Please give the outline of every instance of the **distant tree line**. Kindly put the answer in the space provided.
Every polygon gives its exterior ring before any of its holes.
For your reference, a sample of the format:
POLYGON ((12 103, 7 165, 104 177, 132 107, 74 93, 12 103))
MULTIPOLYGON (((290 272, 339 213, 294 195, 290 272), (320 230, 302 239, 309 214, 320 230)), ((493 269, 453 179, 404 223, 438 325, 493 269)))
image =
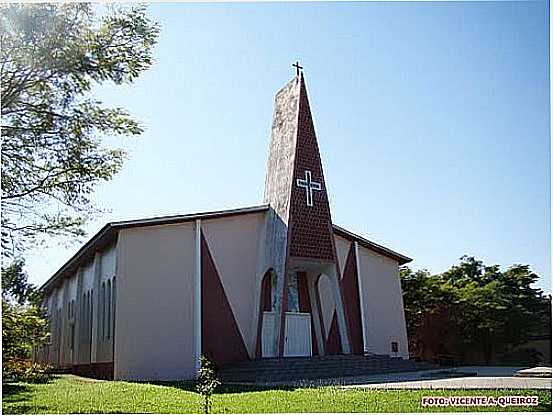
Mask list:
POLYGON ((481 359, 486 363, 510 363, 526 364, 537 363, 544 357, 534 350, 526 350, 526 354, 517 354, 517 348, 530 340, 536 335, 551 335, 551 296, 532 286, 539 278, 527 265, 514 265, 503 271, 496 265, 487 266, 481 261, 469 256, 463 256, 459 263, 443 273, 433 275, 425 270, 414 271, 407 267, 400 269, 406 320, 408 331, 410 353, 412 357, 443 363, 474 363, 481 359))

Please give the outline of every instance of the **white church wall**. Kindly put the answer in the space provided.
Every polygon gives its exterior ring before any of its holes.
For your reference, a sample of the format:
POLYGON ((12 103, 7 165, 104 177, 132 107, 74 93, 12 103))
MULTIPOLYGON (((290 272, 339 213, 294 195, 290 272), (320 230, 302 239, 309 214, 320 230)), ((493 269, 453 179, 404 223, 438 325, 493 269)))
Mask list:
POLYGON ((111 278, 115 275, 116 265, 116 246, 115 244, 105 250, 101 254, 101 281, 103 282, 111 278))
POLYGON ((93 261, 89 261, 83 268, 83 293, 93 289, 94 281, 94 265, 93 261))
POLYGON ((76 300, 77 292, 77 278, 76 274, 72 274, 69 278, 66 279, 66 283, 67 283, 69 287, 68 292, 68 301, 72 301, 76 300))
POLYGON ((342 278, 347 258, 352 242, 346 239, 339 236, 335 236, 335 242, 336 252, 340 270, 340 278, 342 278))
POLYGON ((92 339, 92 329, 93 318, 92 314, 96 311, 91 309, 94 281, 94 261, 92 260, 85 264, 82 268, 82 289, 79 301, 77 316, 79 320, 79 328, 77 336, 78 348, 76 363, 80 365, 91 363, 92 339))
POLYGON ((252 318, 258 311, 259 305, 255 304, 256 276, 256 269, 260 242, 261 228, 264 224, 265 212, 253 214, 234 216, 202 221, 202 229, 221 280, 224 289, 250 357, 254 358, 255 352, 256 333, 252 330, 252 318))
POLYGON ((399 266, 396 261, 373 252, 359 245, 359 259, 361 290, 363 294, 363 302, 365 320, 364 327, 366 335, 368 350, 373 353, 391 355, 391 342, 399 342, 399 357, 408 358, 408 346, 401 286, 399 276, 399 266))
POLYGON ((321 275, 318 280, 318 291, 322 313, 322 317, 324 329, 324 339, 328 338, 332 321, 336 306, 334 296, 332 290, 332 286, 328 276, 324 275, 321 275))
POLYGON ((193 222, 177 225, 170 225, 120 230, 117 248, 117 303, 115 340, 114 379, 153 380, 166 380, 190 378, 194 376, 195 363, 194 322, 194 267, 195 239, 193 222))
POLYGON ((72 324, 75 324, 76 317, 77 297, 77 276, 74 274, 65 279, 64 283, 67 288, 66 292, 68 297, 65 300, 64 312, 66 316, 64 320, 64 340, 63 345, 64 349, 64 366, 69 366, 73 363, 72 338, 72 324), (70 314, 70 303, 72 308, 71 315, 70 314))
POLYGON ((43 348, 44 352, 41 353, 41 360, 57 367, 62 366, 69 366, 71 363, 71 356, 69 353, 69 339, 68 335, 69 331, 69 326, 67 313, 68 311, 68 304, 74 296, 72 281, 75 279, 71 277, 65 279, 47 295, 43 303, 47 311, 51 335, 49 344, 43 348))
MULTIPOLYGON (((319 278, 318 289, 322 312, 322 319, 325 332, 325 340, 328 336, 336 307, 331 283, 328 277, 323 275, 319 278)), ((346 239, 339 236, 335 236, 335 242, 336 252, 340 273, 340 278, 342 278, 348 253, 351 245, 351 242, 346 239)))
POLYGON ((60 284, 52 293, 52 295, 49 309, 51 338, 50 345, 50 362, 53 366, 58 367, 60 366, 61 349, 62 341, 61 334, 62 336, 62 316, 63 294, 63 284, 60 284))
POLYGON ((96 334, 95 338, 96 344, 96 352, 93 360, 98 363, 109 362, 113 361, 114 318, 116 305, 115 298, 114 278, 116 274, 116 245, 114 244, 102 251, 99 257, 100 259, 99 281, 97 285, 97 298, 96 323, 96 334))
POLYGON ((92 260, 82 266, 81 270, 61 280, 58 286, 51 291, 46 299, 46 305, 50 316, 52 336, 48 361, 55 366, 69 367, 73 364, 87 364, 97 362, 108 362, 113 360, 113 335, 103 344, 94 336, 99 320, 98 316, 101 311, 93 300, 93 296, 99 295, 95 286, 95 261, 98 260, 102 268, 100 277, 114 279, 116 263, 116 249, 114 245, 105 251, 99 254, 97 259, 92 260), (79 273, 82 281, 81 295, 79 299, 79 273), (83 296, 88 293, 88 297, 83 296))
POLYGON ((59 308, 63 307, 64 291, 64 283, 62 283, 58 288, 56 291, 55 304, 55 308, 59 309, 59 308))

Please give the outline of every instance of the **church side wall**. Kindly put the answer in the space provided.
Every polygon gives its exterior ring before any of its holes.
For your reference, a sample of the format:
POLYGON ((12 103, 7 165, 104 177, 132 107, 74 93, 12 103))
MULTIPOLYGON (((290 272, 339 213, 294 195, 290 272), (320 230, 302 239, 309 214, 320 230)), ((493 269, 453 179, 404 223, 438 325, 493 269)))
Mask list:
POLYGON ((256 290, 260 290, 261 279, 256 276, 261 230, 264 225, 265 213, 235 216, 202 221, 202 228, 205 238, 234 317, 250 358, 255 358, 256 333, 252 324, 252 320, 257 317, 259 306, 256 301, 258 298, 255 294, 256 290))
POLYGON ((93 288, 94 282, 94 263, 92 260, 82 268, 82 289, 79 301, 79 308, 78 312, 80 321, 78 334, 77 363, 79 365, 91 364, 92 338, 92 329, 93 315, 94 311, 92 305, 92 297, 94 294, 93 288))
POLYGON ((113 362, 114 319, 116 304, 115 298, 116 290, 116 246, 114 245, 103 252, 100 258, 100 267, 97 288, 97 322, 95 326, 96 334, 96 352, 94 361, 100 363, 113 362))
POLYGON ((64 335, 62 340, 64 352, 62 362, 62 367, 69 367, 73 364, 74 332, 75 312, 74 310, 76 302, 77 292, 77 276, 74 274, 64 281, 64 305, 63 310, 64 318, 62 319, 64 326, 63 331, 64 335))
POLYGON ((50 338, 50 342, 47 353, 47 362, 55 367, 60 367, 62 360, 62 344, 63 340, 62 333, 63 328, 62 324, 63 310, 62 311, 63 303, 63 287, 58 287, 51 292, 47 302, 47 306, 49 322, 50 338))
POLYGON ((335 313, 336 306, 334 298, 332 291, 332 286, 330 281, 328 277, 322 274, 318 279, 318 283, 317 292, 318 293, 321 310, 322 325, 324 329, 324 342, 328 338, 333 317, 335 313))
POLYGON ((368 350, 373 353, 395 356, 391 349, 391 342, 398 342, 400 352, 396 355, 408 359, 408 351, 407 336, 401 286, 399 276, 399 264, 393 260, 373 252, 359 245, 359 261, 361 290, 363 294, 364 320, 364 328, 366 335, 368 350))
POLYGON ((334 237, 336 250, 336 255, 339 266, 340 274, 340 279, 344 278, 343 277, 344 271, 347 259, 348 254, 351 247, 352 242, 344 238, 335 235, 334 237))
MULTIPOLYGON (((99 325, 115 315, 115 285, 112 289, 112 296, 109 308, 109 314, 104 313, 109 307, 105 298, 101 302, 97 279, 114 281, 116 264, 116 249, 114 244, 103 251, 97 253, 93 259, 83 264, 79 270, 65 278, 45 297, 44 304, 47 309, 51 335, 49 344, 34 348, 34 361, 51 364, 52 366, 71 369, 76 373, 90 376, 111 377, 111 367, 113 360, 113 335, 107 337, 96 334, 101 333, 99 325), (98 368, 97 363, 104 366, 98 368)), ((111 326, 111 333, 113 333, 113 320, 111 326)))
POLYGON ((116 315, 114 379, 149 380, 170 380, 192 378, 195 372, 194 293, 194 277, 195 231, 194 222, 176 225, 155 226, 144 228, 134 228, 121 230, 119 234, 117 257, 117 309, 116 315))

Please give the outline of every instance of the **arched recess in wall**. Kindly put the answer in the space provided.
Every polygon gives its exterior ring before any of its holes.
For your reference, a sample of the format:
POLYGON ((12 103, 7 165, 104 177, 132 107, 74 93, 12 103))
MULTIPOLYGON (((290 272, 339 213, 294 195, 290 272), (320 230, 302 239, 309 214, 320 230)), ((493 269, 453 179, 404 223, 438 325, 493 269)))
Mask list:
POLYGON ((269 268, 265 273, 261 280, 259 290, 260 290, 259 303, 258 321, 256 337, 256 350, 255 355, 257 359, 262 358, 262 339, 263 313, 266 312, 272 311, 273 303, 272 287, 273 283, 273 276, 274 272, 272 268, 269 268))

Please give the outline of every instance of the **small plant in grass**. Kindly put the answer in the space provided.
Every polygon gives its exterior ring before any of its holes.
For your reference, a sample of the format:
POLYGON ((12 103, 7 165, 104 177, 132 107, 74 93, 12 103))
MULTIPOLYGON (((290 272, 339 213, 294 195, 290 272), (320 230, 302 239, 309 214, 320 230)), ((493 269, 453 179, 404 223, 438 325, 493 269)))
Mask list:
POLYGON ((199 394, 203 397, 203 409, 205 414, 209 414, 212 405, 211 398, 215 390, 221 383, 216 376, 216 369, 214 363, 212 362, 206 357, 202 355, 200 359, 200 369, 198 375, 196 389, 199 394))

